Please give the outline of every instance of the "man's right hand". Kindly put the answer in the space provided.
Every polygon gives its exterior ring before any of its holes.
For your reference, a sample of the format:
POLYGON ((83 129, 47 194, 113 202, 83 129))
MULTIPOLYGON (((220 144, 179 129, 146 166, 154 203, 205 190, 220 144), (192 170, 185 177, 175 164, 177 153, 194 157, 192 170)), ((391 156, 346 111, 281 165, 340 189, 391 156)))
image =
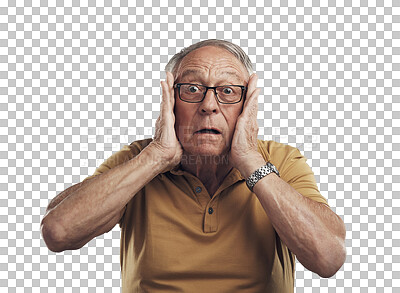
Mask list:
POLYGON ((59 194, 48 209, 41 223, 41 231, 46 244, 51 251, 59 252, 61 251, 80 248, 92 239, 109 231, 119 222, 125 211, 127 203, 151 180, 162 170, 168 170, 180 162, 183 150, 175 134, 174 98, 173 83, 174 79, 172 73, 167 73, 167 80, 160 83, 163 91, 160 115, 157 121, 155 136, 152 142, 137 156, 95 177, 75 185, 59 194))
POLYGON ((165 166, 164 170, 169 170, 181 161, 183 150, 181 145, 177 138, 174 126, 175 122, 174 107, 175 100, 174 95, 174 87, 173 89, 174 79, 172 73, 168 72, 166 74, 166 81, 161 81, 162 93, 162 100, 160 110, 160 114, 156 122, 156 126, 154 140, 147 146, 152 150, 152 154, 157 156, 161 159, 161 163, 165 166))

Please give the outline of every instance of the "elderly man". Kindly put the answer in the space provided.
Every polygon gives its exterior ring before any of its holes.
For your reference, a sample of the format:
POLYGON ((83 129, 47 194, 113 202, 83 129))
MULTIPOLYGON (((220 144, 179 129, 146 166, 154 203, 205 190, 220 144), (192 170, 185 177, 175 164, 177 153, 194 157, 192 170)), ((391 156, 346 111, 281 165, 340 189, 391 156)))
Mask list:
POLYGON ((162 83, 162 102, 154 139, 146 139, 133 142, 111 156, 92 175, 62 192, 50 202, 41 225, 43 238, 50 250, 57 252, 69 249, 79 249, 95 237, 109 231, 118 223, 121 229, 121 264, 123 292, 294 292, 295 256, 307 268, 323 277, 332 277, 343 264, 346 256, 344 224, 340 217, 334 213, 318 190, 313 173, 298 149, 278 142, 258 140, 257 110, 260 89, 256 87, 257 77, 252 71, 250 60, 240 47, 227 41, 207 40, 190 46, 174 56, 166 66, 167 78, 162 83))

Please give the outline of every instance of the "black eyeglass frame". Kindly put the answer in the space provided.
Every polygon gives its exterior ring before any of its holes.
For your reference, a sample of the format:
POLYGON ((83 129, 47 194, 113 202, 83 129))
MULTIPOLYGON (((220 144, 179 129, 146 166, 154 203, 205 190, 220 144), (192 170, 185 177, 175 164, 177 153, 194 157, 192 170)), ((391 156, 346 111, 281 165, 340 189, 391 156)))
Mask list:
POLYGON ((204 99, 209 89, 211 89, 213 90, 218 102, 222 104, 236 104, 242 101, 244 95, 247 90, 247 87, 242 85, 223 85, 214 87, 210 87, 203 85, 199 84, 187 83, 176 83, 174 86, 174 93, 177 89, 179 99, 185 102, 190 103, 201 103, 204 99), (216 91, 216 88, 221 87, 225 87, 233 86, 240 87, 242 90, 241 96, 239 101, 231 103, 223 102, 221 102, 216 91), (180 89, 181 85, 190 85, 201 86, 205 88, 207 88, 206 89, 202 98, 200 101, 196 101, 196 102, 184 100, 181 97, 180 93, 180 89))

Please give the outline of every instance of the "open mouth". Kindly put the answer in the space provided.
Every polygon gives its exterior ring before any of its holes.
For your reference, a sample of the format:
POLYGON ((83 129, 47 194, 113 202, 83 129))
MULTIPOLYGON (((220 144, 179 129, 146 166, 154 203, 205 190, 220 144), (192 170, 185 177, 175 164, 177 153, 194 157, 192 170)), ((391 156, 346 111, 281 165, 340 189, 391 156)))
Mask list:
POLYGON ((220 132, 218 130, 214 129, 202 129, 200 130, 195 132, 195 133, 200 134, 220 134, 220 132))

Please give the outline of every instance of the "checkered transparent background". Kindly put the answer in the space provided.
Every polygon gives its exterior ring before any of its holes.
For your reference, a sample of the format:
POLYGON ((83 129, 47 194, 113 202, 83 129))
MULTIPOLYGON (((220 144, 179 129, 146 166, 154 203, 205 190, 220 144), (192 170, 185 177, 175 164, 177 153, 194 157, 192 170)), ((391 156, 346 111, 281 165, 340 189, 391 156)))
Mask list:
POLYGON ((227 39, 241 46, 250 55, 260 79, 259 138, 276 140, 299 148, 306 157, 315 174, 320 190, 336 213, 342 217, 347 227, 347 261, 334 278, 324 279, 307 270, 298 261, 296 267, 296 292, 400 292, 400 126, 399 97, 400 45, 400 1, 254 1, 178 1, 172 0, 100 1, 15 1, 0 1, 0 181, 1 187, 0 210, 0 292, 120 292, 119 241, 119 227, 93 240, 80 250, 56 254, 49 251, 40 235, 40 221, 50 200, 63 190, 91 175, 99 164, 124 145, 138 139, 152 136, 155 121, 159 114, 160 92, 159 80, 165 78, 164 67, 170 57, 183 47, 208 38, 227 39))

